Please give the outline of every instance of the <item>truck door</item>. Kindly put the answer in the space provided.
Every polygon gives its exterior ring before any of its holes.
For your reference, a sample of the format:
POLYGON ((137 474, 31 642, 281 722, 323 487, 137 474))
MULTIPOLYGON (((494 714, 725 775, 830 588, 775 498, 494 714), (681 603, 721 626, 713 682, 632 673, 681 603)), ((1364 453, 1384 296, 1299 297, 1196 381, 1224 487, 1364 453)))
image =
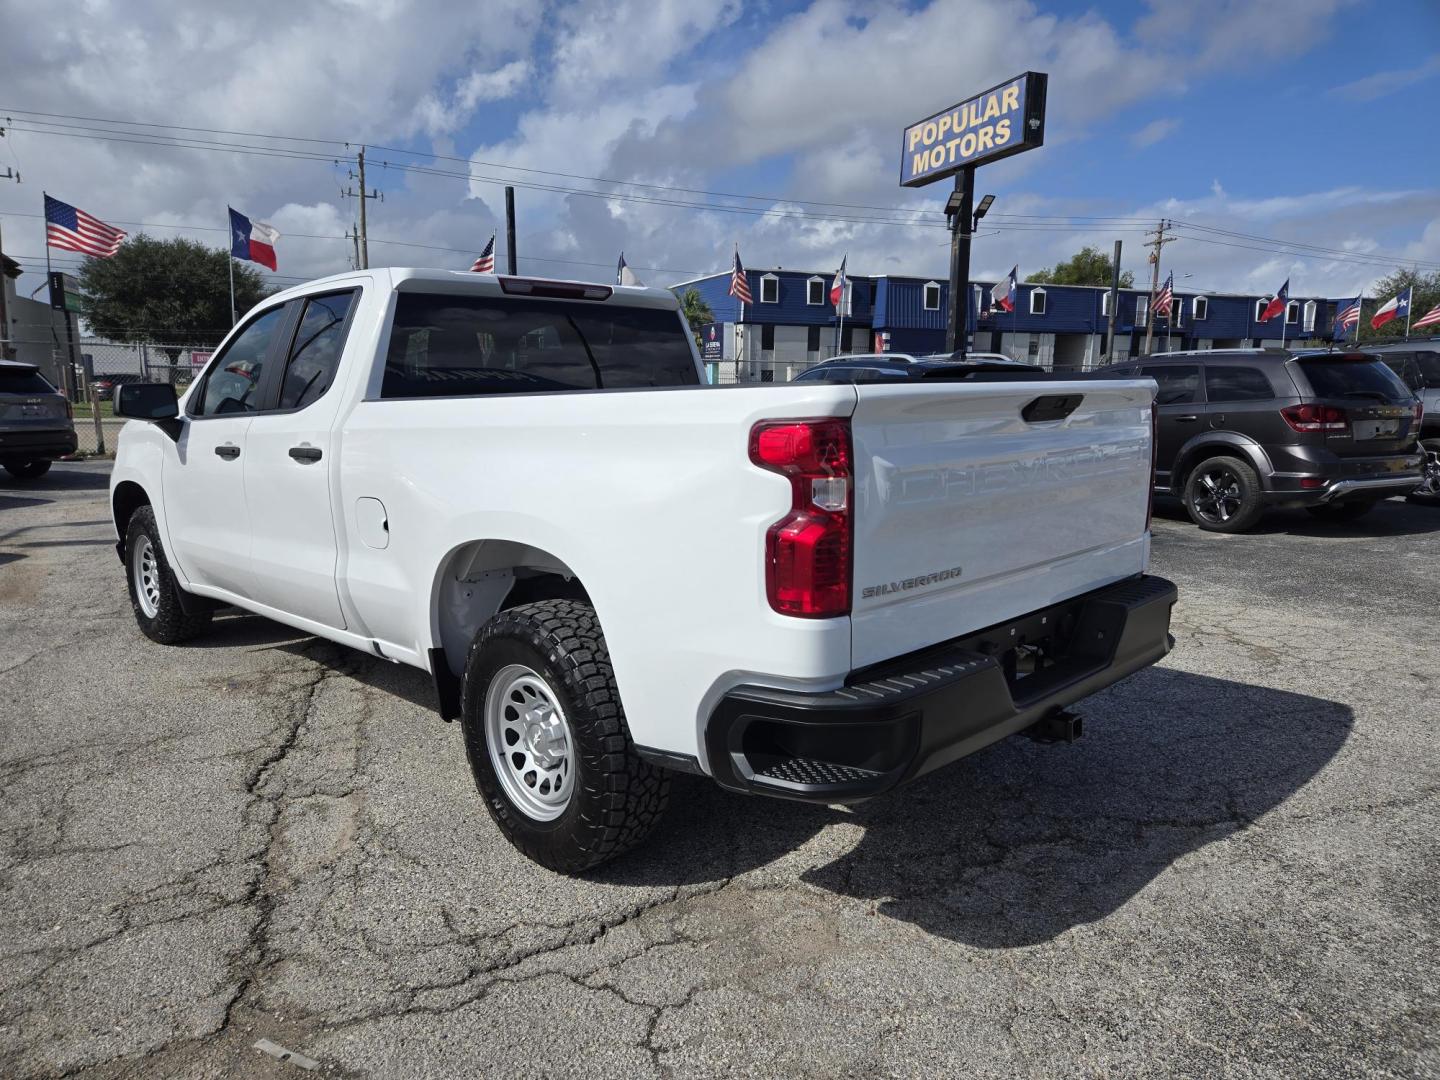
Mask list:
POLYGON ((353 289, 305 297, 293 336, 278 361, 282 366, 273 407, 252 418, 245 461, 245 483, 250 509, 252 596, 257 602, 330 627, 345 628, 336 585, 337 540, 332 508, 332 475, 337 464, 332 435, 342 395, 331 388, 339 369, 349 324, 359 290, 353 289))
POLYGON ((187 401, 185 422, 179 440, 166 450, 162 481, 169 550, 189 581, 229 591, 243 597, 250 597, 250 533, 244 477, 248 433, 254 412, 259 406, 266 372, 287 317, 287 308, 283 305, 258 314, 218 353, 187 401))

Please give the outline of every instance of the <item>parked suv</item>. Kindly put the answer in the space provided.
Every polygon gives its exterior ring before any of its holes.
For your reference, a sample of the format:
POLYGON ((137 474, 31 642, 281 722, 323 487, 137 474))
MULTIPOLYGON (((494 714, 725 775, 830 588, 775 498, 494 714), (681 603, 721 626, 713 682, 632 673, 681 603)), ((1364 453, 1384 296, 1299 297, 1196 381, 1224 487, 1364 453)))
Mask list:
POLYGON ((48 471, 54 459, 77 451, 77 441, 70 402, 42 377, 35 365, 0 360, 0 465, 11 475, 20 479, 34 479, 48 471))
POLYGON ((1369 511, 1379 499, 1413 490, 1421 481, 1421 456, 1416 445, 1423 407, 1399 377, 1372 353, 1277 350, 1217 350, 1170 353, 1119 363, 1102 371, 1106 377, 1150 376, 1157 381, 1156 493, 1180 496, 1192 520, 1204 530, 1239 533, 1256 525, 1267 507, 1302 506, 1319 517, 1350 521, 1369 511))
POLYGON ((1411 496, 1415 501, 1440 502, 1440 338, 1377 347, 1372 349, 1406 384, 1421 399, 1424 410, 1421 432, 1421 446, 1425 456, 1424 481, 1411 496))

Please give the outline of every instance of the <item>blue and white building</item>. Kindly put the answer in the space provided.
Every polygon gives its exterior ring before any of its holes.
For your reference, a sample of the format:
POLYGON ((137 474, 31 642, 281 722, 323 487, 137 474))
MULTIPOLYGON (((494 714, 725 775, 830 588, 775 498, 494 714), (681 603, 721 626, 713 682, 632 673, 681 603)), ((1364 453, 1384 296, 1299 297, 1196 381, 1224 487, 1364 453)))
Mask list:
MULTIPOLYGON (((743 308, 729 295, 730 273, 718 273, 672 286, 677 295, 693 287, 707 303, 721 328, 721 358, 739 381, 786 381, 805 367, 842 352, 901 352, 921 354, 943 351, 949 299, 949 282, 904 275, 852 276, 842 322, 827 296, 834 271, 746 270, 754 302, 743 308)), ((967 298, 966 327, 971 350, 1002 353, 1056 370, 1089 370, 1103 364, 1111 293, 1104 287, 1020 284, 1014 313, 991 307, 991 282, 974 282, 967 298)), ((1154 325, 1152 351, 1279 345, 1282 335, 1280 319, 1258 322, 1270 296, 1212 292, 1176 292, 1171 320, 1160 318, 1154 325)), ((1324 297, 1292 297, 1284 326, 1285 341, 1328 343, 1338 302, 1324 297)), ((1115 329, 1115 357, 1138 355, 1143 351, 1150 296, 1148 289, 1120 289, 1115 329)))

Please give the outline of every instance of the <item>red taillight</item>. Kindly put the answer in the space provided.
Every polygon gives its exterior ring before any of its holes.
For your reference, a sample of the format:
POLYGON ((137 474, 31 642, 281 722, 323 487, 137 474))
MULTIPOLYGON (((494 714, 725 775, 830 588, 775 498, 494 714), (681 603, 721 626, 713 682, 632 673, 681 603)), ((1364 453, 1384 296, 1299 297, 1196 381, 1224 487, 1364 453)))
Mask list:
POLYGON ((766 584, 769 603, 776 612, 797 617, 826 618, 848 614, 851 606, 852 522, 851 494, 852 462, 849 420, 825 418, 808 420, 764 421, 752 428, 749 451, 752 463, 786 476, 792 483, 792 510, 768 530, 766 540, 766 584))
POLYGON ((1311 404, 1302 404, 1282 408, 1281 414, 1291 428, 1298 432, 1343 432, 1348 430, 1348 417, 1345 410, 1331 406, 1311 404))

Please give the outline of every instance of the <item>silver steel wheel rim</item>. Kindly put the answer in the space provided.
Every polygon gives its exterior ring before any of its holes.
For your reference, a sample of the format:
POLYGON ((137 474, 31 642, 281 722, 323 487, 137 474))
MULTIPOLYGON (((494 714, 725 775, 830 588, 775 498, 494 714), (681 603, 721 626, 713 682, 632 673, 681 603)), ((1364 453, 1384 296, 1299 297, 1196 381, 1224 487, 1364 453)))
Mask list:
POLYGON ((1192 499, 1196 512, 1207 521, 1219 524, 1226 523, 1238 512, 1243 501, 1238 477, 1227 469, 1216 469, 1200 474, 1197 479, 1192 499))
POLYGON ((132 561, 132 573, 135 592, 142 611, 147 618, 155 618, 158 613, 161 596, 159 568, 155 549, 148 537, 142 535, 137 541, 132 561))
POLYGON ((506 665, 495 674, 487 688, 484 710, 485 737, 493 768, 508 799, 525 815, 537 821, 550 821, 559 817, 569 804, 574 784, 573 742, 568 721, 554 691, 535 671, 523 665, 506 665))

